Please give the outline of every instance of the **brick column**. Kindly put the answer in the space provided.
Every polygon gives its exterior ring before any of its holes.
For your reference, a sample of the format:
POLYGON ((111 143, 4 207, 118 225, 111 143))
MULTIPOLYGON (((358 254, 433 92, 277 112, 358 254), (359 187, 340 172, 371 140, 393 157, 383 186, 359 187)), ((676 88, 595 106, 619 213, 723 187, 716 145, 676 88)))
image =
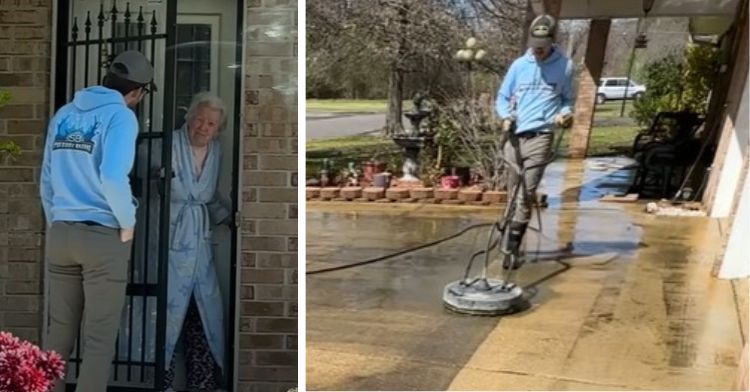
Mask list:
POLYGON ((600 78, 603 66, 611 20, 607 19, 597 19, 591 21, 585 58, 584 67, 580 75, 577 91, 574 122, 569 147, 569 157, 577 159, 581 159, 586 157, 595 110, 597 83, 600 78))
POLYGON ((9 331, 22 338, 40 343, 42 324, 43 221, 38 189, 38 177, 48 117, 50 54, 52 1, 34 0, 0 1, 0 90, 9 91, 12 95, 11 103, 0 110, 0 141, 14 140, 22 149, 22 155, 15 160, 0 157, 0 330, 9 331))
POLYGON ((284 391, 297 385, 297 100, 297 1, 268 1, 252 0, 247 2, 245 46, 245 108, 242 205, 242 263, 240 288, 239 391, 284 391))

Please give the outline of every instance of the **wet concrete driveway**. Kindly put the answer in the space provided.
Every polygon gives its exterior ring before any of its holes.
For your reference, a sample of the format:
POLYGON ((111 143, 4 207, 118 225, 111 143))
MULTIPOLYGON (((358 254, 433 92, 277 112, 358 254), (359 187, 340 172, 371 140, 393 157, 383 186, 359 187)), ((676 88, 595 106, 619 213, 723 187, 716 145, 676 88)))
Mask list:
MULTIPOLYGON (((556 164, 549 168, 544 186, 552 205, 542 213, 542 235, 530 231, 525 245, 529 258, 538 260, 523 267, 516 278, 531 294, 532 309, 504 318, 460 316, 443 310, 441 298, 444 285, 461 277, 469 254, 483 246, 486 239, 487 227, 470 229, 460 236, 425 249, 366 266, 307 276, 307 385, 309 390, 573 390, 662 389, 685 390, 726 389, 731 385, 746 330, 746 299, 747 281, 717 281, 710 274, 719 247, 722 222, 705 218, 672 218, 651 216, 640 212, 642 206, 604 204, 597 201, 600 195, 622 187, 629 177, 628 170, 615 170, 620 162, 598 162, 593 165, 556 164), (569 243, 573 249, 560 251, 569 243)), ((307 228, 307 270, 311 271, 383 255, 445 237, 476 224, 492 221, 500 211, 491 208, 335 203, 308 203, 307 228)))

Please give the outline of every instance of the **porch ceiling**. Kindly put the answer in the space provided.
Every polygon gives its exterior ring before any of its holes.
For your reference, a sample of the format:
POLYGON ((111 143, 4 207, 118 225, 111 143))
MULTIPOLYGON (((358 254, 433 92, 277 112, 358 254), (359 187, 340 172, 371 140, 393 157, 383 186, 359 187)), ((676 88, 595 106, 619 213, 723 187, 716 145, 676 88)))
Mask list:
MULTIPOLYGON (((560 19, 619 18, 628 18, 643 17, 642 0, 561 0, 560 19)), ((650 17, 677 17, 734 15, 739 0, 655 0, 652 8, 648 15, 650 17)))

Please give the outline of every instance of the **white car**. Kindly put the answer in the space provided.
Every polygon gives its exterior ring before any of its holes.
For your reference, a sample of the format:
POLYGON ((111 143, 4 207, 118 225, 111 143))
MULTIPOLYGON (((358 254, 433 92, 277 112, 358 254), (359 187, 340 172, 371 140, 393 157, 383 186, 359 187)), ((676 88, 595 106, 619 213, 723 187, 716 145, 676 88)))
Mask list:
POLYGON ((597 91, 596 102, 598 104, 602 104, 608 100, 613 100, 632 99, 639 100, 645 93, 646 87, 624 77, 608 77, 606 78, 601 78, 597 91))

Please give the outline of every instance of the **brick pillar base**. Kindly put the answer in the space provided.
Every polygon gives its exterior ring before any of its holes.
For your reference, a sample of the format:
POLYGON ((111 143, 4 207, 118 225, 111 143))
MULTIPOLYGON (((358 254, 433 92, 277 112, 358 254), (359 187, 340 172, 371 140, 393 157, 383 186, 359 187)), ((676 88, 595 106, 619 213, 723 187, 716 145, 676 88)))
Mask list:
POLYGON ((580 76, 577 93, 574 122, 569 147, 569 156, 578 160, 586 157, 594 115, 596 99, 597 82, 600 78, 603 65, 611 19, 597 19, 590 22, 584 69, 580 76))

